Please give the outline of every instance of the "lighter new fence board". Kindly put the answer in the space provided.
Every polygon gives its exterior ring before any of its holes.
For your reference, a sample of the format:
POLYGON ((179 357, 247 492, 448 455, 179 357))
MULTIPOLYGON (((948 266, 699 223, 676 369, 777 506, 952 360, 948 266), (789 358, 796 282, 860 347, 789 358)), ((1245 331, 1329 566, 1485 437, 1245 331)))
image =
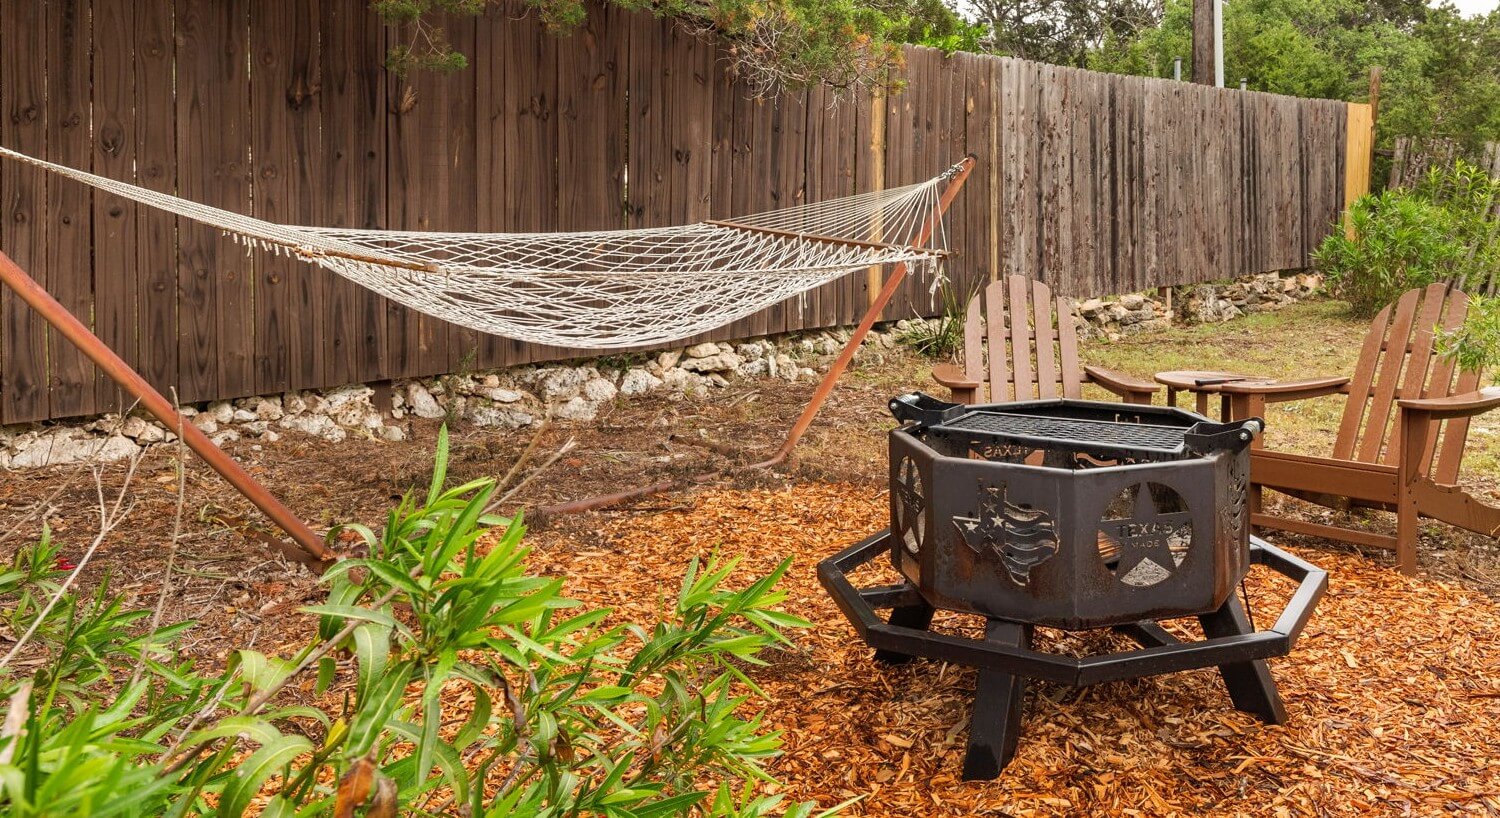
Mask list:
MULTIPOLYGON (((0 0, 0 145, 277 221, 373 228, 542 232, 656 226, 771 209, 929 178, 971 151, 982 161, 947 222, 951 285, 967 291, 996 275, 1022 272, 1078 297, 1306 266, 1308 253, 1336 222, 1344 200, 1346 105, 1083 71, 994 57, 909 48, 901 94, 843 96, 821 88, 757 100, 713 44, 649 16, 595 8, 579 33, 558 39, 513 8, 446 26, 471 65, 454 75, 397 78, 380 65, 393 36, 359 0, 0 0)), ((244 250, 207 229, 8 163, 0 167, 0 246, 160 388, 197 401, 502 366, 585 354, 478 335, 391 304, 321 269, 244 250)), ((83 415, 120 408, 117 389, 9 293, 0 295, 0 423, 83 415)), ((704 337, 718 340, 855 322, 881 278, 860 272, 704 337)), ((887 318, 934 312, 943 301, 914 279, 896 296, 887 318)))

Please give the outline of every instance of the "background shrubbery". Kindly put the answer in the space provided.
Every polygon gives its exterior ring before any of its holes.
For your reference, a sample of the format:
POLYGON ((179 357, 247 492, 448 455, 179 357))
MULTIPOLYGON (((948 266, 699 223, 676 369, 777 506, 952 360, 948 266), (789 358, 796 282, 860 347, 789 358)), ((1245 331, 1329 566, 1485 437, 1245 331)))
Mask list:
MULTIPOLYGON (((1461 160, 1450 168, 1434 168, 1415 190, 1388 190, 1359 199, 1350 210, 1350 231, 1330 234, 1314 256, 1318 266, 1325 272, 1335 293, 1349 302, 1356 315, 1372 315, 1407 290, 1437 282, 1451 283, 1471 294, 1492 292, 1500 280, 1500 180, 1461 160)), ((1464 368, 1500 365, 1500 303, 1492 298, 1477 297, 1464 327, 1442 339, 1444 351, 1457 356, 1464 368)))

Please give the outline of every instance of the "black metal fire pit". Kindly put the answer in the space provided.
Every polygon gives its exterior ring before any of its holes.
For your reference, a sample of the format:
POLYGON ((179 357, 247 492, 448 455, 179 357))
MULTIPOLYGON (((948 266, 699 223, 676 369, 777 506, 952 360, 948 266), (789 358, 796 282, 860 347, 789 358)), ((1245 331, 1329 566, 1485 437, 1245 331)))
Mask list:
POLYGON ((923 656, 981 668, 964 777, 992 778, 1009 762, 1018 740, 1024 677, 1081 685, 1218 665, 1235 706, 1278 724, 1286 715, 1264 659, 1288 652, 1326 586, 1326 573, 1249 535, 1246 495, 1250 444, 1262 429, 1259 419, 1221 425, 1178 408, 1056 400, 965 407, 916 393, 891 401, 891 412, 906 425, 890 433, 891 527, 819 564, 820 579, 862 636, 885 662, 923 656), (1256 632, 1233 590, 1254 563, 1299 581, 1299 588, 1272 629, 1256 632), (1140 649, 1084 658, 1051 655, 1030 648, 1035 625, 1074 630, 1111 627, 1134 638, 1140 649), (984 641, 937 634, 926 630, 936 609, 981 615, 988 622, 984 641), (886 552, 907 581, 899 585, 856 590, 845 575, 886 552), (1196 615, 1207 638, 1183 643, 1158 625, 1159 620, 1196 615), (874 612, 892 608, 888 623, 874 612))

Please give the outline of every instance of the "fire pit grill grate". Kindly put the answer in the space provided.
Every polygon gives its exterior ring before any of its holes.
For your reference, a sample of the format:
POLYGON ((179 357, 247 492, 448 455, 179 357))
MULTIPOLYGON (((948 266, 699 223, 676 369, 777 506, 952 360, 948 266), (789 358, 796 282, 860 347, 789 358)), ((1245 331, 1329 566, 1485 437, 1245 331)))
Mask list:
POLYGON ((1025 414, 974 411, 931 428, 935 434, 961 433, 991 437, 999 441, 1032 443, 1042 445, 1062 444, 1090 448, 1105 446, 1169 454, 1180 454, 1184 449, 1185 427, 1042 416, 1025 414))

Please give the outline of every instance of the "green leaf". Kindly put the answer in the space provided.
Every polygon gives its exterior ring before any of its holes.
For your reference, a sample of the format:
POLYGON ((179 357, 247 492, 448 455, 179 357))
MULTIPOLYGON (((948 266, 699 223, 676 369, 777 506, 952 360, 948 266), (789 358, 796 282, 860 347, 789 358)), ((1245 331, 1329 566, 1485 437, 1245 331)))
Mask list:
POLYGON ((336 678, 337 668, 337 661, 332 656, 325 656, 319 659, 315 693, 320 695, 328 690, 336 678))
POLYGON ((358 666, 356 690, 361 699, 368 697, 376 681, 383 678, 387 668, 390 649, 390 640, 389 629, 373 623, 366 623, 356 627, 352 634, 358 666))
POLYGON ((346 605, 314 605, 301 608, 301 612, 330 616, 342 619, 351 619, 365 621, 383 625, 392 628, 401 627, 400 623, 389 613, 361 607, 346 605))
POLYGON ((436 446, 435 461, 432 478, 427 497, 427 502, 429 506, 435 503, 441 493, 442 487, 446 479, 446 474, 449 456, 449 433, 445 422, 440 428, 436 446))
POLYGON ((268 720, 255 716, 230 716, 203 730, 194 733, 188 741, 188 745, 198 744, 222 738, 238 738, 242 736, 249 739, 262 746, 269 744, 281 738, 282 734, 268 720))
POLYGON ((313 751, 311 743, 301 736, 283 735, 261 747, 236 767, 221 795, 217 814, 223 818, 239 818, 268 779, 288 767, 297 756, 313 751))

